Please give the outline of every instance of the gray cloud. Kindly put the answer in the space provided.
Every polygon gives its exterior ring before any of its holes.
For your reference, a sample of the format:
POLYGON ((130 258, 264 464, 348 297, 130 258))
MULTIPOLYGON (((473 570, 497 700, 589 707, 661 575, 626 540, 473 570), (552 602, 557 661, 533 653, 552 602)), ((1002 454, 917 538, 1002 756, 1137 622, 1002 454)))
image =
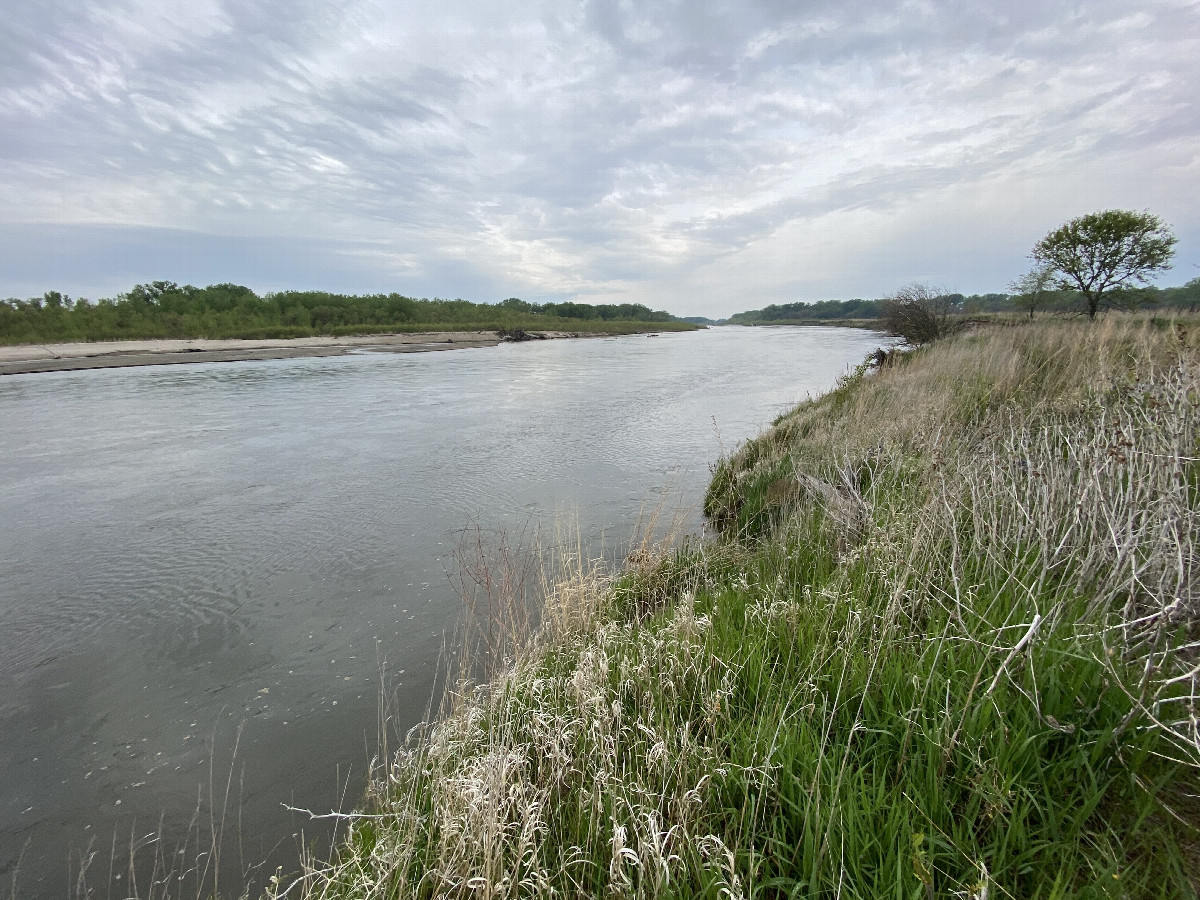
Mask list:
POLYGON ((1177 227, 1183 276, 1197 256, 1200 225, 1194 208, 1200 138, 1193 86, 1200 78, 1200 6, 1193 0, 1069 3, 829 2, 563 2, 457 5, 205 0, 176 5, 147 0, 77 4, 56 0, 13 10, 0 26, 0 293, 97 292, 160 276, 181 281, 241 281, 260 289, 306 286, 493 299, 508 295, 639 301, 685 313, 724 313, 771 301, 876 295, 921 273, 965 291, 999 289, 1019 271, 1031 241, 1070 216, 1106 206, 1151 207, 1177 227))

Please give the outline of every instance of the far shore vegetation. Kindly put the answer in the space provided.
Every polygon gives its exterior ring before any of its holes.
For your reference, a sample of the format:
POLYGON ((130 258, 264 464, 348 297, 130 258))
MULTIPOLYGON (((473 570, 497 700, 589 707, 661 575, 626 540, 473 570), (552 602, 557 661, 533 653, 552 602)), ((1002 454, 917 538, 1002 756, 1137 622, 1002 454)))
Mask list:
POLYGON ((142 339, 213 338, 278 339, 359 334, 446 331, 494 331, 509 334, 549 331, 589 333, 632 333, 653 330, 690 330, 699 326, 640 304, 530 303, 513 297, 492 305, 461 300, 416 299, 393 293, 353 296, 314 291, 288 291, 259 296, 247 287, 224 283, 201 288, 162 281, 139 285, 118 297, 94 302, 73 299, 53 290, 33 299, 0 301, 0 345, 142 339))
POLYGON ((1169 313, 1196 312, 1200 305, 1200 276, 1181 286, 1160 289, 1150 283, 1154 275, 1169 270, 1177 239, 1167 224, 1149 212, 1113 209, 1079 216, 1045 236, 1029 253, 1034 267, 1008 285, 1011 292, 967 296, 921 284, 910 285, 881 299, 782 304, 735 314, 726 321, 735 325, 788 325, 835 324, 885 329, 913 344, 922 344, 974 321, 1003 321, 1022 314, 1033 320, 1037 312, 1096 316, 1103 309, 1158 309, 1169 313))
MULTIPOLYGON (((959 314, 982 319, 1032 317, 1036 314, 1087 315, 1087 299, 1078 291, 1055 288, 1044 283, 1040 287, 1034 279, 1025 290, 1017 289, 1013 291, 966 295, 948 291, 941 294, 959 314)), ((842 325, 877 328, 884 315, 884 298, 872 299, 830 300, 770 305, 764 308, 737 313, 726 320, 729 325, 842 325)), ((1166 313, 1200 312, 1200 276, 1180 286, 1164 288, 1141 287, 1116 293, 1113 299, 1127 309, 1161 310, 1166 313)))

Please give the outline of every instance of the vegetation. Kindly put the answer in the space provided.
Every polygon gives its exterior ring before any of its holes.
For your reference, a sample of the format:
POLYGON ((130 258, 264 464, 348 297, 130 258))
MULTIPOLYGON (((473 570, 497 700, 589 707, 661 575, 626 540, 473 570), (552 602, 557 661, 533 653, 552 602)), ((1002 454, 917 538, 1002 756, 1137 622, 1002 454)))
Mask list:
POLYGON ((418 300, 397 294, 350 296, 319 292, 288 291, 259 297, 248 288, 227 283, 200 288, 166 282, 139 285, 120 297, 96 302, 76 301, 57 292, 47 292, 41 299, 0 301, 0 344, 157 338, 290 338, 320 335, 451 330, 556 330, 621 332, 644 330, 646 325, 670 331, 694 327, 662 311, 654 311, 640 304, 594 305, 575 303, 532 304, 513 297, 494 305, 455 300, 418 300))
POLYGON ((958 314, 961 310, 960 302, 943 292, 939 292, 924 284, 913 284, 900 289, 880 302, 882 328, 890 334, 900 337, 911 346, 920 346, 947 336, 960 327, 961 321, 958 314))
POLYGON ((1036 310, 1046 307, 1051 302, 1053 294, 1054 271, 1047 263, 1036 263, 1030 270, 1011 283, 1010 288, 1014 291, 1013 302, 1018 308, 1028 311, 1031 322, 1036 310))
POLYGON ((1191 279, 1184 286, 1162 290, 1153 289, 1143 292, 1149 294, 1163 306, 1187 311, 1193 313, 1200 310, 1200 277, 1191 279))
MULTIPOLYGON (((716 465, 704 506, 718 539, 685 541, 672 552, 640 545, 615 577, 577 559, 556 581, 536 631, 501 645, 509 663, 483 688, 460 682, 442 719, 383 761, 337 859, 300 877, 308 898, 427 897, 1186 897, 1200 887, 1200 734, 1196 720, 1200 401, 1195 335, 1123 315, 1095 325, 1068 320, 955 335, 872 372, 866 362, 830 393, 800 406, 716 465)), ((489 588, 489 609, 522 609, 521 580, 475 568, 469 578, 489 588)))
MULTIPOLYGON (((1032 318, 1035 311, 1071 315, 1087 308, 1086 300, 1080 291, 1061 289, 1052 273, 1038 286, 1037 273, 1043 266, 1035 264, 1035 268, 1010 284, 1011 293, 994 293, 970 295, 952 292, 944 296, 968 317, 992 314, 1021 314, 1032 318)), ((882 314, 882 299, 876 300, 826 301, 777 305, 735 314, 727 320, 729 324, 750 325, 801 325, 834 324, 877 327, 882 314)), ((1163 288, 1144 286, 1111 293, 1108 299, 1118 301, 1112 305, 1128 309, 1148 309, 1200 311, 1200 278, 1195 278, 1181 286, 1163 288)))
POLYGON ((1154 215, 1124 210, 1110 210, 1077 217, 1049 234, 1036 245, 1032 254, 1035 261, 1055 274, 1059 288, 1080 292, 1089 318, 1094 319, 1102 304, 1129 303, 1127 288, 1148 283, 1151 275, 1169 268, 1176 239, 1167 225, 1154 215))
POLYGON ((1160 307, 1196 311, 1200 304, 1200 277, 1180 287, 1161 289, 1149 285, 1150 277, 1169 268, 1177 240, 1167 225, 1154 215, 1123 210, 1110 210, 1078 217, 1044 237, 1032 250, 1033 268, 1010 284, 1011 294, 997 293, 968 296, 956 293, 934 293, 922 285, 913 285, 880 300, 825 301, 776 305, 731 315, 729 324, 751 325, 816 324, 824 323, 881 326, 917 346, 942 335, 941 328, 953 324, 948 313, 960 311, 968 314, 1026 312, 1031 320, 1038 308, 1061 312, 1082 308, 1092 320, 1103 307, 1130 309, 1160 307))
POLYGON ((840 322, 877 319, 880 315, 879 301, 855 299, 847 301, 828 300, 811 303, 800 302, 780 305, 770 305, 760 310, 753 310, 735 314, 728 319, 729 324, 751 325, 772 324, 810 324, 820 322, 840 322))

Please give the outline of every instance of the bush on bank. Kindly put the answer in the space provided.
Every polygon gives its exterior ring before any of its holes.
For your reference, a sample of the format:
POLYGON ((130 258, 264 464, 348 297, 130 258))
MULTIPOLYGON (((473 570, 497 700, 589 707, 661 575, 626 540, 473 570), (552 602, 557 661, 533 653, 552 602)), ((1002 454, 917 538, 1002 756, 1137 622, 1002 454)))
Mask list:
POLYGON ((716 465, 704 508, 720 536, 657 554, 638 549, 627 572, 609 577, 576 561, 550 596, 539 633, 526 640, 511 667, 484 688, 459 687, 444 717, 385 761, 336 861, 305 872, 300 886, 309 897, 1048 897, 1194 897, 1200 880, 1195 559, 1198 475, 1197 351, 1192 334, 1133 318, 1112 318, 1100 324, 1060 323, 957 335, 871 374, 864 365, 827 395, 798 407, 716 465))

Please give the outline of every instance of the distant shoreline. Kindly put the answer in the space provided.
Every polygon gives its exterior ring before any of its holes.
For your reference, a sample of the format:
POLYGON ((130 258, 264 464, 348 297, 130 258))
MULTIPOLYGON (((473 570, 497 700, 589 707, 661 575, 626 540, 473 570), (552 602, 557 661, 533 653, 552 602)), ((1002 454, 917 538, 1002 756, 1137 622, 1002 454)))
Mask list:
MULTIPOLYGON (((436 332, 250 340, 242 339, 165 339, 17 345, 0 347, 0 375, 139 366, 310 357, 337 356, 366 351, 408 353, 496 346, 502 341, 494 331, 436 332)), ((529 336, 550 339, 605 335, 546 330, 529 336)))
POLYGON ((733 325, 743 327, 777 327, 781 326, 804 327, 842 327, 872 330, 881 330, 883 326, 881 319, 846 318, 844 319, 800 319, 742 322, 729 321, 721 324, 733 325))

